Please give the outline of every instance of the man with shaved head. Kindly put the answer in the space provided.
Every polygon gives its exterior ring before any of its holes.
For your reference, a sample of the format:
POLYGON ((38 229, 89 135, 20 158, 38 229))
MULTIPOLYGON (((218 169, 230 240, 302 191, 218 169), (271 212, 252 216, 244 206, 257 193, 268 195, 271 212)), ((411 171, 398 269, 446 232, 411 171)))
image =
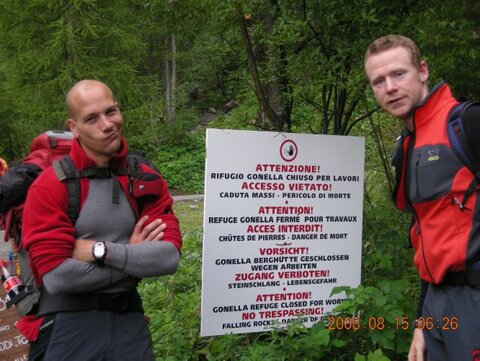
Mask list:
POLYGON ((112 156, 117 153, 121 145, 121 132, 123 128, 123 121, 118 104, 113 98, 111 90, 104 84, 98 81, 92 80, 83 80, 76 84, 67 94, 66 101, 69 118, 67 124, 74 135, 80 142, 84 151, 94 160, 97 166, 103 167, 107 166, 112 156), (102 114, 105 118, 105 121, 101 121, 102 114))
POLYGON ((127 142, 122 135, 123 121, 119 106, 108 85, 96 80, 81 80, 70 89, 66 97, 68 117, 67 124, 75 138, 69 157, 74 167, 74 172, 79 179, 80 211, 74 223, 69 216, 70 189, 57 165, 46 169, 30 188, 26 202, 23 217, 24 244, 29 254, 33 274, 41 292, 38 312, 29 332, 31 344, 29 360, 154 360, 151 341, 136 286, 141 278, 170 274, 176 271, 182 242, 178 222, 172 208, 173 202, 166 184, 154 166, 143 158, 135 160, 136 173, 132 176, 127 142))

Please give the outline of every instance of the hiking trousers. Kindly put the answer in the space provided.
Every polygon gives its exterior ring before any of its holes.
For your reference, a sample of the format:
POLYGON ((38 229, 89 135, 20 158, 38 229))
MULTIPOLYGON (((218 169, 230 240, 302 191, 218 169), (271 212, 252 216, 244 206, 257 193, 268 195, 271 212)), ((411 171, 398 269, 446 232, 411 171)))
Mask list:
POLYGON ((439 361, 480 360, 480 286, 459 286, 439 285, 429 284, 423 307, 423 316, 425 320, 423 331, 427 349, 428 361, 439 361))
POLYGON ((92 310, 88 311, 64 312, 55 314, 50 329, 46 329, 41 332, 51 332, 43 361, 50 361, 66 360, 71 361, 128 361, 132 360, 153 361, 154 359, 150 334, 143 313, 136 312, 117 314, 110 311, 102 311, 92 310))

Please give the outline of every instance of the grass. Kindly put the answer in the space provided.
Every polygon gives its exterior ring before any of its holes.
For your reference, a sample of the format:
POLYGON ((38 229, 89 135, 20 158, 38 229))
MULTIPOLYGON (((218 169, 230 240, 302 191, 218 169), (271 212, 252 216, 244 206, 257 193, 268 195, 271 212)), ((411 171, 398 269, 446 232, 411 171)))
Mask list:
POLYGON ((187 360, 193 360, 194 348, 199 342, 200 318, 201 272, 201 264, 203 229, 203 202, 197 201, 175 203, 175 213, 179 219, 183 238, 183 248, 178 270, 175 275, 142 280, 139 290, 143 300, 146 314, 150 319, 150 327, 156 360, 172 361, 187 360))

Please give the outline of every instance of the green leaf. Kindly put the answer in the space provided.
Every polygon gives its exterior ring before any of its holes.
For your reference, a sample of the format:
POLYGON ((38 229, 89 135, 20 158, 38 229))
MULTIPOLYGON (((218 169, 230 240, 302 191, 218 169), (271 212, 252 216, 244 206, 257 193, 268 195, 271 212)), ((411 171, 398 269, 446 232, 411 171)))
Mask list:
POLYGON ((332 297, 332 296, 340 293, 345 292, 348 294, 348 291, 352 289, 351 288, 350 286, 337 286, 333 288, 330 294, 330 297, 332 297))
POLYGON ((373 352, 371 352, 368 354, 367 361, 390 361, 390 359, 386 356, 383 353, 380 349, 378 349, 373 352))

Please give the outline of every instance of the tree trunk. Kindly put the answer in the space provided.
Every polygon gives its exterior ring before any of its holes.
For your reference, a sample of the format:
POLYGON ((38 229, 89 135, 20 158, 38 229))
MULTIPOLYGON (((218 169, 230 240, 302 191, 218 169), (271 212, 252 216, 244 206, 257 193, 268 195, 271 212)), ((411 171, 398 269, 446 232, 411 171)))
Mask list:
MULTIPOLYGON (((286 126, 287 131, 291 131, 291 113, 292 103, 288 100, 287 95, 289 92, 289 83, 287 75, 287 68, 288 64, 286 47, 282 45, 276 46, 274 44, 273 48, 264 48, 264 54, 272 54, 277 57, 274 62, 274 75, 271 81, 266 84, 266 94, 268 100, 278 117, 278 123, 274 124, 276 130, 281 131, 286 126)), ((275 23, 280 15, 280 10, 278 0, 269 0, 270 6, 265 15, 265 35, 267 39, 273 36, 275 23)))
POLYGON ((248 31, 246 22, 243 14, 239 8, 239 13, 238 13, 242 35, 246 49, 248 61, 249 70, 253 80, 255 93, 262 109, 266 113, 268 118, 275 124, 279 124, 280 120, 278 116, 274 110, 271 106, 266 95, 265 88, 260 78, 258 67, 255 55, 250 37, 248 31))
POLYGON ((384 145, 382 136, 379 132, 374 123, 372 113, 368 116, 372 132, 373 137, 376 145, 378 154, 381 160, 382 165, 385 173, 390 194, 392 194, 395 182, 394 177, 391 170, 389 158, 386 153, 384 145))
POLYGON ((176 47, 175 34, 166 32, 165 37, 165 90, 166 112, 166 120, 167 124, 173 124, 175 117, 175 100, 176 78, 176 47))

